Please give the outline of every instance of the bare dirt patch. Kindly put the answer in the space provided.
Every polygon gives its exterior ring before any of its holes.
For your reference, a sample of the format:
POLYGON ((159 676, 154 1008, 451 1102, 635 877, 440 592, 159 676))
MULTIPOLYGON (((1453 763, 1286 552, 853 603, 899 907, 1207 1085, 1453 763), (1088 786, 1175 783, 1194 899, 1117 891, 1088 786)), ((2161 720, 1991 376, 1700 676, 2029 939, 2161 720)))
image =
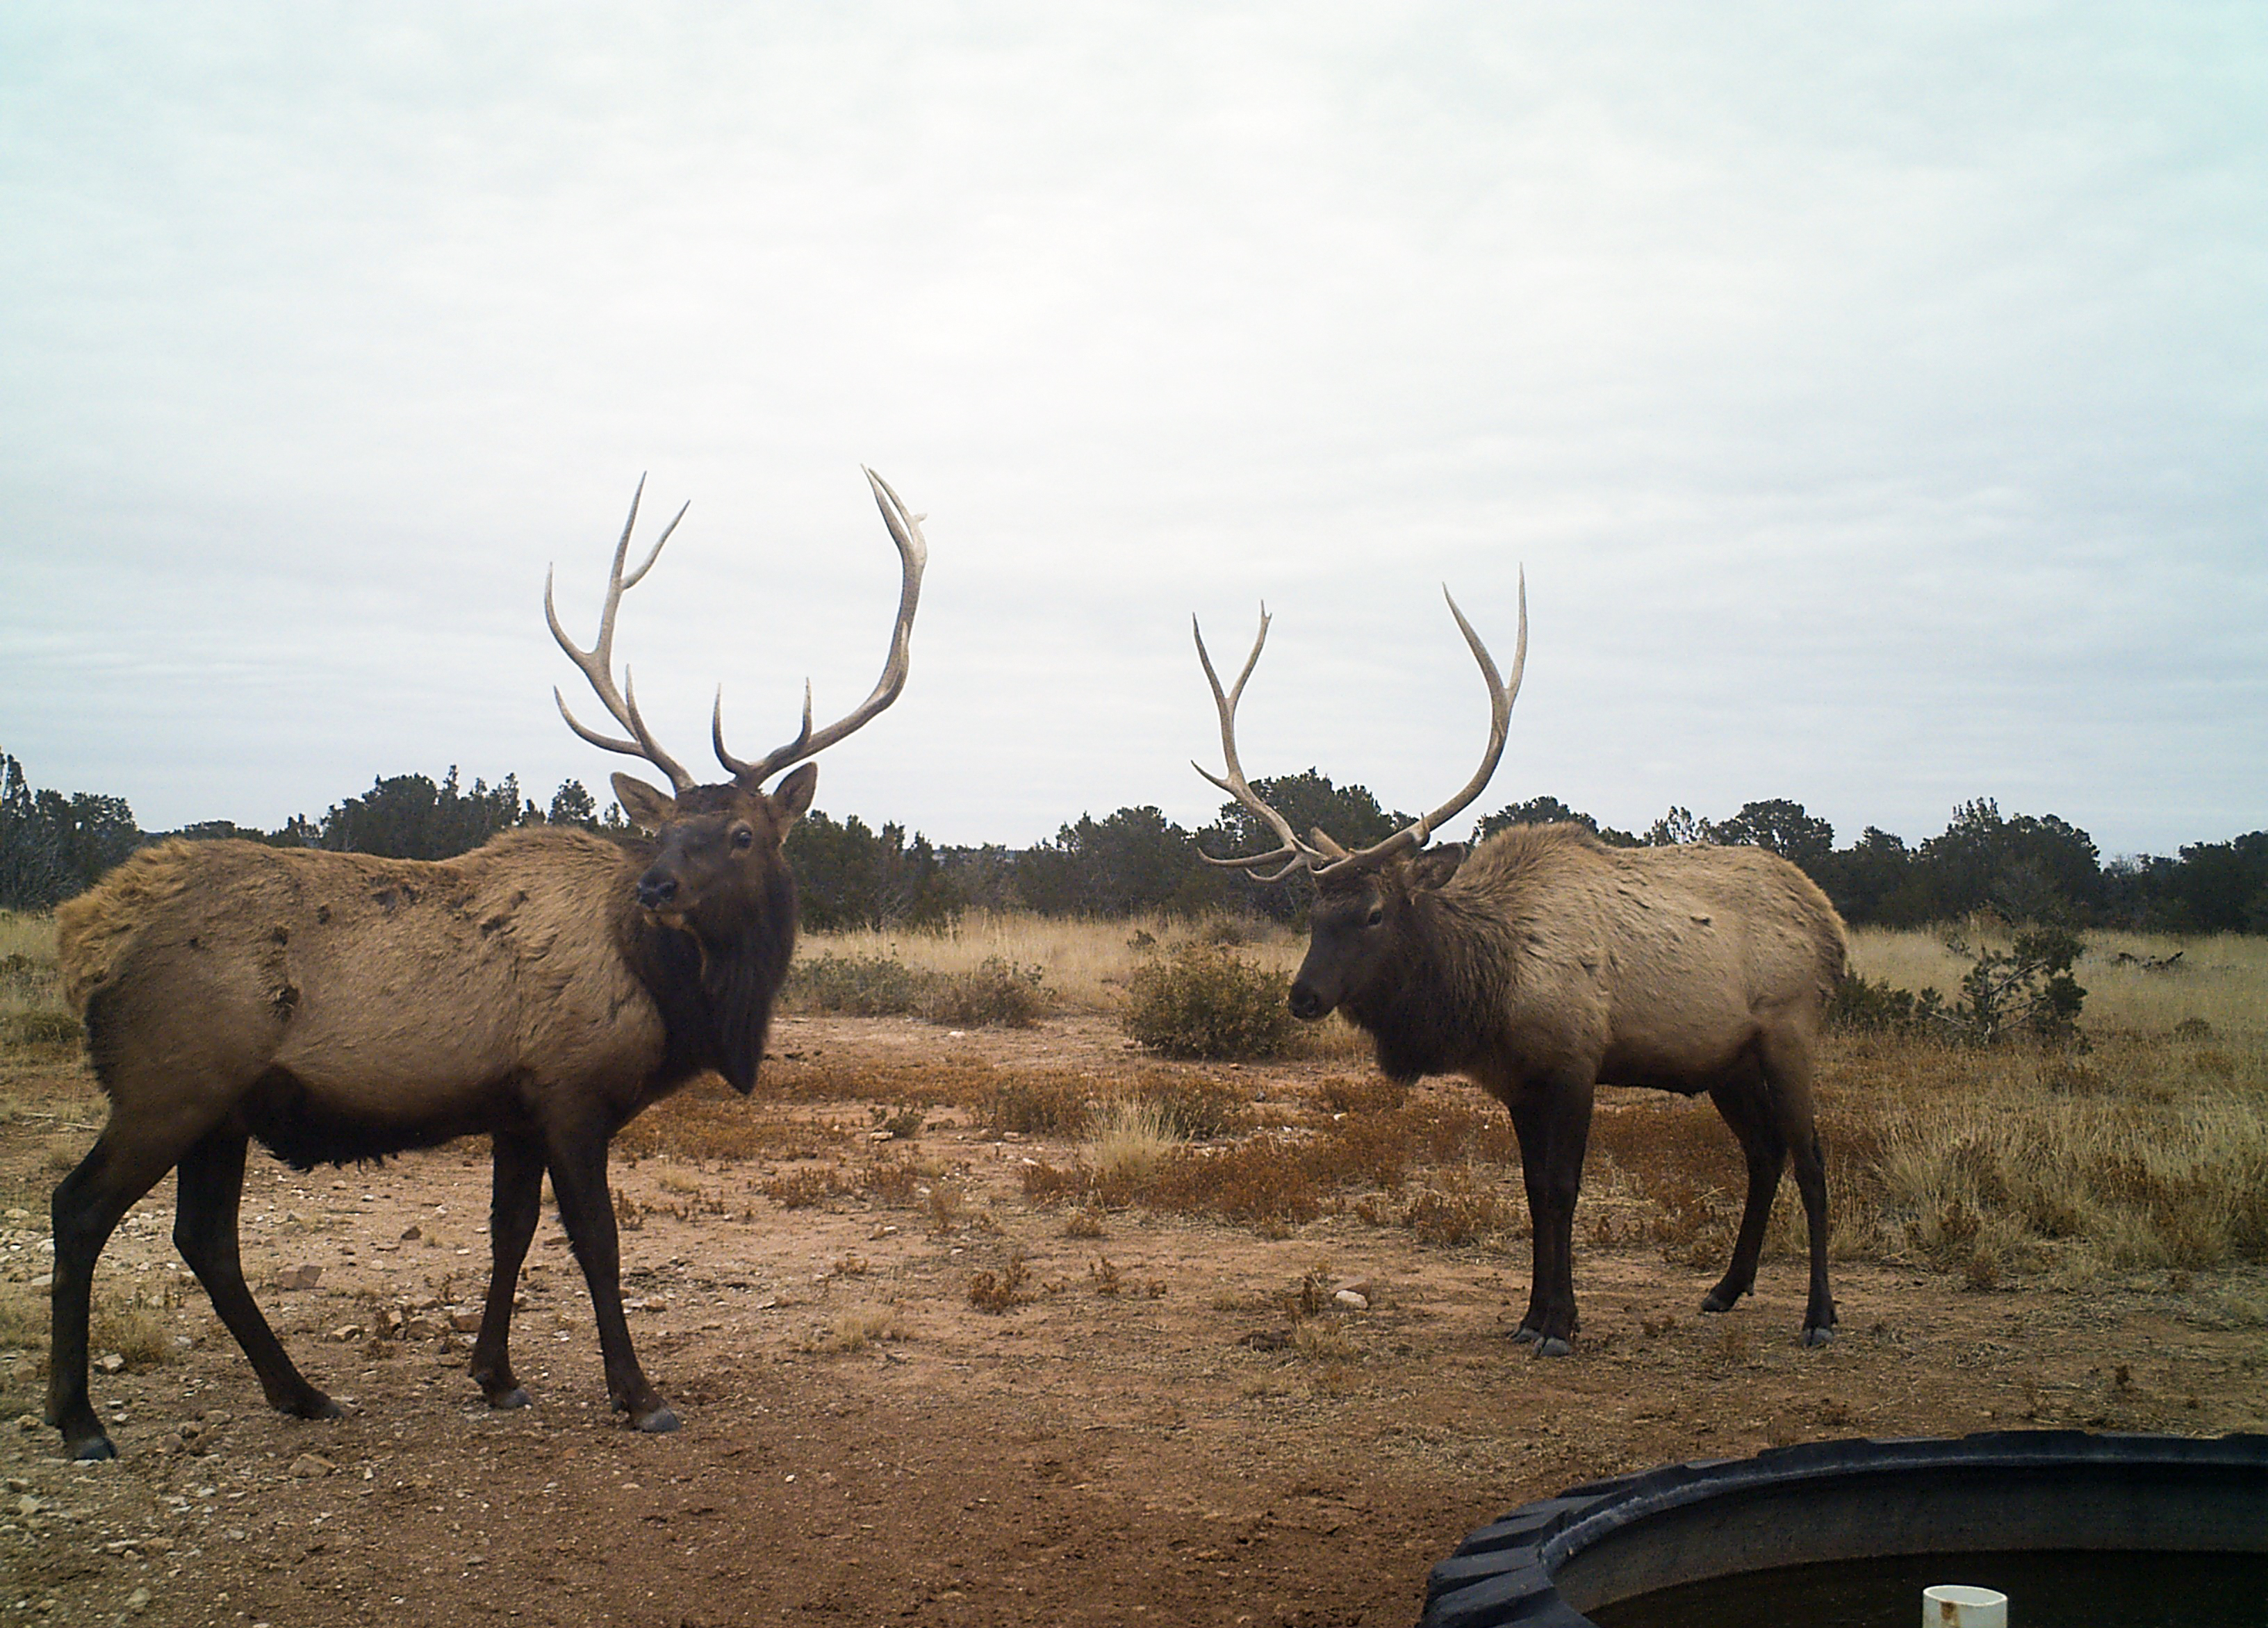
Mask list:
MULTIPOLYGON (((514 1338, 534 1409, 491 1414, 467 1376, 461 1316, 486 1283, 487 1156, 473 1143, 366 1169, 298 1174, 255 1161, 244 1203, 247 1274, 308 1376, 349 1405, 335 1423, 278 1418, 171 1249, 168 1188, 137 1206, 105 1255, 98 1295, 153 1317, 176 1357, 94 1379, 121 1461, 70 1466, 40 1423, 44 1344, 1 1353, 0 1437, 0 1620, 78 1624, 606 1623, 675 1628, 771 1622, 1402 1624, 1416 1619, 1427 1569, 1475 1526, 1523 1501, 1611 1472, 1813 1439, 2045 1426, 2213 1433, 2268 1427, 2259 1322, 2268 1277, 2257 1268, 2117 1277, 2072 1293, 2022 1285, 1986 1290, 1898 1261, 1837 1264, 1843 1337, 1823 1351, 1800 1350, 1800 1262, 1767 1255, 1758 1296, 1722 1318, 1695 1309, 1719 1268, 1601 1239, 1588 1199, 1577 1227, 1583 1337, 1572 1359, 1534 1361, 1508 1342, 1527 1289, 1525 1241, 1445 1248, 1344 1212, 1271 1233, 1179 1216, 1035 1204, 1023 1172, 1074 1158, 1063 1142, 997 1133, 968 1108, 926 1108, 919 1132, 880 1141, 926 1077, 1113 1080, 1173 1066, 1130 1053, 1107 1021, 1080 1016, 1021 1031, 951 1031, 901 1020, 784 1020, 758 1101, 694 1104, 762 1127, 760 1158, 661 1157, 633 1131, 615 1160, 631 1321, 648 1370, 686 1420, 674 1436, 637 1437, 608 1416, 587 1299, 554 1218, 538 1236, 514 1338)), ((34 1298, 58 1138, 82 1151, 101 1108, 82 1075, 59 1061, 41 1120, 19 1113, 0 1143, 0 1275, 18 1315, 34 1298)), ((1191 1071, 1296 1102, 1360 1066, 1337 1060, 1191 1071)), ((1516 1211, 1517 1169, 1478 1172, 1516 1211)))

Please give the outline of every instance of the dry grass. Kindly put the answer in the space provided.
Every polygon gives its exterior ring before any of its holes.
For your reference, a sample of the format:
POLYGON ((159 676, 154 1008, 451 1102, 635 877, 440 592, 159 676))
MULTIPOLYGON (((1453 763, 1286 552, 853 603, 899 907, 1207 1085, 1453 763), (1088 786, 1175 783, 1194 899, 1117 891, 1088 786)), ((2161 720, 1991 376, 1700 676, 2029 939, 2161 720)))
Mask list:
MULTIPOLYGON (((1218 942, 1219 929, 1214 924, 1145 917, 1126 920, 1058 919, 1019 913, 971 913, 935 934, 866 931, 806 934, 799 954, 896 960, 911 968, 948 974, 973 973, 988 960, 1043 968, 1049 993, 1073 1009, 1106 1013, 1116 1012, 1133 973, 1148 955, 1190 942, 1218 942)), ((1304 953, 1304 939, 1277 924, 1238 920, 1233 924, 1248 959, 1287 975, 1304 953)))
POLYGON ((1116 1098, 1102 1107, 1082 1155, 1101 1182, 1140 1185, 1148 1181, 1160 1162, 1182 1143, 1166 1113, 1153 1100, 1137 1096, 1116 1098))

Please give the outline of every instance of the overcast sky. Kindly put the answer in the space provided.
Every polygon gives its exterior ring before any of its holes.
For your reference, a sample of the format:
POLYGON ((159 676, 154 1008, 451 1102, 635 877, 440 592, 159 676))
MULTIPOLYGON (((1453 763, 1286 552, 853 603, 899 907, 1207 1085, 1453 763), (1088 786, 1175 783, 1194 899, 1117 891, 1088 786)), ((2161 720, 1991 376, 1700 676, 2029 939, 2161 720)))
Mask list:
POLYGON ((1674 802, 1718 818, 1764 797, 1920 840, 1973 796, 2085 826, 2108 857, 2268 827, 2268 13, 2257 5, 323 5, 12 4, 0 9, 0 741, 38 785, 124 795, 144 828, 313 815, 385 773, 517 775, 532 795, 636 765, 573 740, 549 696, 601 717, 541 620, 548 565, 570 630, 588 639, 631 488, 649 470, 649 511, 693 507, 616 634, 656 733, 704 776, 709 698, 722 681, 729 743, 752 758, 792 735, 806 674, 823 723, 864 696, 882 661, 897 564, 858 469, 871 463, 927 519, 932 560, 904 699, 821 760, 819 805, 959 842, 1033 842, 1082 812, 1150 803, 1195 826, 1220 802, 1188 761, 1219 762, 1189 617, 1233 666, 1265 600, 1276 621, 1240 730, 1248 773, 1319 769, 1408 809, 1444 799, 1478 759, 1487 704, 1440 593, 1445 582, 1506 663, 1525 564, 1532 650, 1504 764, 1476 812, 1543 793, 1640 830, 1674 802))

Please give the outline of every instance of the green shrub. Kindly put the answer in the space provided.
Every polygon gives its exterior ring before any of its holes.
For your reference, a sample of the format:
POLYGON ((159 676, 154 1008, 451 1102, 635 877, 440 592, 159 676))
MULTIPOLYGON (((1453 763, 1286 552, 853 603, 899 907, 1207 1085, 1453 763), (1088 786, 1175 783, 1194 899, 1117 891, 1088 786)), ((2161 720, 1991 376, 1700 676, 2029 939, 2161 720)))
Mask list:
POLYGON ((1131 977, 1122 1025, 1127 1034, 1143 1045, 1170 1056, 1210 1059, 1275 1057, 1286 1048, 1292 1031, 1285 977, 1243 961, 1225 947, 1199 944, 1182 947, 1168 960, 1148 961, 1131 977))
POLYGON ((1039 966, 1024 967, 994 955, 971 971, 926 974, 927 988, 921 1000, 920 1014, 932 1022, 967 1027, 1030 1028, 1045 1011, 1048 1004, 1042 988, 1042 970, 1039 966))
MULTIPOLYGON (((1825 1013, 1830 1028, 1924 1035, 1982 1046, 2018 1036, 2050 1041, 2072 1039, 2086 992, 2070 971, 2083 946, 2076 936, 2059 928, 2043 928, 2018 933, 2011 951, 1983 950, 1964 975, 1957 1000, 1948 1003, 1933 988, 1916 993, 1850 974, 1837 983, 1825 1013)), ((1969 948, 1956 941, 1948 947, 1965 955, 1969 948)))
POLYGON ((784 992, 790 1000, 811 1011, 855 1016, 907 1015, 919 1011, 924 992, 923 975, 893 958, 882 956, 839 956, 828 954, 795 961, 791 968, 784 992))

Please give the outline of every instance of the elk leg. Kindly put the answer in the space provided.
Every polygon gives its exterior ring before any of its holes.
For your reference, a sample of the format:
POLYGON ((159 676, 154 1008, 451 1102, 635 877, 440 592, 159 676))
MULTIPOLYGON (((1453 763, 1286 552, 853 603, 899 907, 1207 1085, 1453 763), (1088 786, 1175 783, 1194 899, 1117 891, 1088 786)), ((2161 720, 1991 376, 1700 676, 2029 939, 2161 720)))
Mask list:
POLYGON ((173 1148, 132 1147, 112 1122, 86 1156, 55 1189, 50 1204, 55 1256, 51 1293, 51 1352, 46 1422, 62 1431, 66 1455, 74 1460, 111 1460, 116 1452, 90 1404, 88 1366, 92 1282, 97 1260, 122 1217, 159 1180, 173 1162, 173 1148))
POLYGON ((585 1275, 595 1313, 610 1400, 615 1411, 628 1412, 636 1429, 654 1434, 676 1429, 680 1421, 644 1374, 634 1352, 622 1305, 617 1228, 606 1176, 608 1137, 601 1131, 554 1133, 550 1138, 548 1160, 563 1219, 585 1275))
POLYGON ((1831 1341, 1837 1319, 1828 1273, 1829 1221, 1822 1143, 1816 1127, 1812 1087, 1811 1037, 1800 1029, 1781 1029, 1766 1035, 1762 1055, 1778 1140, 1792 1153, 1795 1177, 1806 1213, 1809 1267, 1807 1308, 1801 1335, 1802 1344, 1817 1347, 1831 1341))
POLYGON ((540 1145, 527 1138, 499 1131, 494 1136, 491 1218, 492 1272, 482 1318, 473 1356, 472 1375, 492 1409, 509 1410, 528 1406, 532 1399, 513 1376, 509 1356, 509 1336, 517 1281, 538 1219, 544 1160, 540 1145))
POLYGON ((174 1243, 205 1289, 214 1308, 251 1361, 271 1407, 302 1418, 334 1418, 342 1414, 339 1406, 300 1374, 254 1300, 241 1271, 238 1221, 247 1145, 247 1132, 234 1124, 216 1126, 190 1148, 179 1163, 174 1243))
POLYGON ((1512 1109, 1531 1215, 1533 1259, 1529 1307, 1515 1340, 1535 1344, 1538 1356, 1568 1356, 1579 1323, 1572 1279, 1572 1224, 1591 1115, 1592 1093, 1587 1082, 1560 1081, 1536 1087, 1512 1109))
POLYGON ((1743 1147, 1748 1177, 1747 1195, 1733 1253, 1726 1273, 1705 1297, 1701 1309, 1707 1314, 1728 1312, 1751 1289, 1769 1217, 1787 1155, 1784 1142, 1756 1095, 1763 1087, 1754 1082, 1720 1087, 1709 1093, 1716 1107, 1743 1147))

